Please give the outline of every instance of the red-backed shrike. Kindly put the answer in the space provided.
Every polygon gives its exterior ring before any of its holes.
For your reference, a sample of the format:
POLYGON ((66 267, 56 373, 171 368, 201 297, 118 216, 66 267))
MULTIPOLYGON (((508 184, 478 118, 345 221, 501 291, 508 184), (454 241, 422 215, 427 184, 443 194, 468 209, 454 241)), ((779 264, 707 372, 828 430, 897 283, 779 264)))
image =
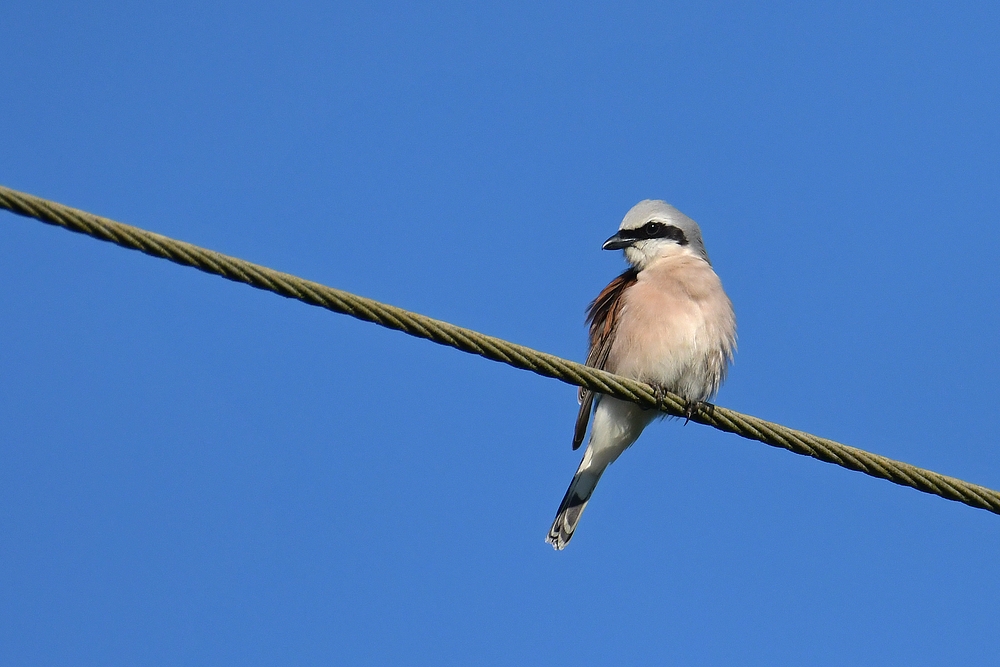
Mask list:
MULTIPOLYGON (((710 399, 720 387, 736 347, 736 322, 732 305, 711 265, 697 224, 672 206, 660 200, 644 200, 632 208, 623 219, 618 232, 603 244, 604 250, 622 250, 631 267, 612 281, 589 306, 590 344, 587 365, 650 384, 681 396, 692 404, 710 399)), ((573 535, 583 511, 605 469, 632 443, 659 413, 607 396, 595 395, 582 387, 579 394, 581 404, 573 440, 574 450, 582 444, 593 408, 594 415, 590 438, 581 463, 560 506, 546 540, 557 549, 564 549, 573 535)))

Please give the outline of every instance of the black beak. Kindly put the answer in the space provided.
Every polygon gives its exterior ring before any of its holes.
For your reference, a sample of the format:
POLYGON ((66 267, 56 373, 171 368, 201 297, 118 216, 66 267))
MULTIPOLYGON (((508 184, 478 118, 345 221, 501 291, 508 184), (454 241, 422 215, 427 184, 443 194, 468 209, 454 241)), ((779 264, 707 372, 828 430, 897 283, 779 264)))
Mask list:
POLYGON ((624 238, 620 232, 612 236, 604 242, 602 249, 607 250, 617 250, 625 248, 631 245, 634 241, 634 239, 624 238))

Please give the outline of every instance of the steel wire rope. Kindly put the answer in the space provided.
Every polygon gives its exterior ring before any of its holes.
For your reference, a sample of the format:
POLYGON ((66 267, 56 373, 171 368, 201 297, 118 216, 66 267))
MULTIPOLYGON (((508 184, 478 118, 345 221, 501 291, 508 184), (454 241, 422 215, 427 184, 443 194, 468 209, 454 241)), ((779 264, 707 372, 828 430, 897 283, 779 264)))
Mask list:
MULTIPOLYGON (((304 279, 24 193, 0 186, 0 207, 11 212, 196 269, 415 336, 528 371, 678 416, 685 416, 686 403, 673 393, 657 393, 651 386, 520 345, 304 279)), ((717 429, 961 503, 1000 514, 1000 492, 715 405, 704 404, 695 408, 690 420, 717 429)))

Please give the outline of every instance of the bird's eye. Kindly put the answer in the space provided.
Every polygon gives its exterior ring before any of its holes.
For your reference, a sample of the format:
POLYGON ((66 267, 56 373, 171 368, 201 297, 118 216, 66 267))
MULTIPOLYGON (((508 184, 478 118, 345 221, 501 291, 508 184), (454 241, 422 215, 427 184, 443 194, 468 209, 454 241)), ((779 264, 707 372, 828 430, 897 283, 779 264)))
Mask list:
POLYGON ((643 228, 644 235, 648 238, 654 238, 660 235, 664 227, 663 223, 652 221, 645 224, 643 228))

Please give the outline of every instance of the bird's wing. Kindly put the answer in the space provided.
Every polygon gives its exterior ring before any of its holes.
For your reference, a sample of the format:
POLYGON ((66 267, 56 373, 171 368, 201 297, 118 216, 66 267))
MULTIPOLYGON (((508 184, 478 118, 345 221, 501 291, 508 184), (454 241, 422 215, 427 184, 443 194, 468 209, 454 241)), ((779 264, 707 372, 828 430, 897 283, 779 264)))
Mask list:
MULTIPOLYGON (((612 345, 615 330, 622 305, 622 297, 626 289, 636 282, 638 272, 634 268, 625 271, 609 283, 589 306, 587 315, 590 343, 586 365, 604 370, 612 345)), ((576 422, 573 440, 573 450, 578 449, 584 440, 590 417, 594 400, 593 392, 582 387, 579 391, 580 408, 576 422)))

